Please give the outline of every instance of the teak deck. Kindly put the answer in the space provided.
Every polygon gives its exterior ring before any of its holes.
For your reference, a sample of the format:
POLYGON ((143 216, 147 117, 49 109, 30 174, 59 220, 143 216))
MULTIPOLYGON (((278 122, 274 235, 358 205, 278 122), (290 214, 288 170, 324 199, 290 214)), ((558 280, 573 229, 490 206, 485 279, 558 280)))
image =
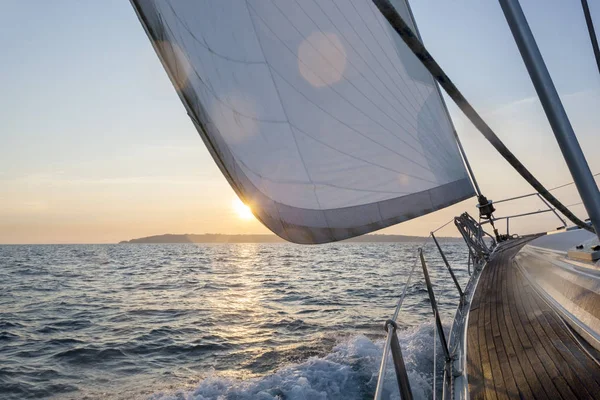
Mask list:
POLYGON ((581 347, 561 318, 539 295, 531 286, 512 261, 513 256, 529 239, 520 239, 504 245, 494 256, 483 271, 471 305, 467 333, 467 369, 470 395, 471 399, 580 399, 600 398, 600 366, 581 347))

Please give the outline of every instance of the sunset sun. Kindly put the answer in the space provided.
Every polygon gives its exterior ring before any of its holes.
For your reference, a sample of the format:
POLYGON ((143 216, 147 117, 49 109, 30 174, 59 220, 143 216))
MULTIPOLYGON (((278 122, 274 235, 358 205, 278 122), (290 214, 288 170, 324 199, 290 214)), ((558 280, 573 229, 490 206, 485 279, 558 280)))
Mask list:
POLYGON ((244 204, 239 198, 235 197, 232 203, 233 208, 239 218, 246 220, 248 220, 254 218, 254 216, 250 207, 244 204))

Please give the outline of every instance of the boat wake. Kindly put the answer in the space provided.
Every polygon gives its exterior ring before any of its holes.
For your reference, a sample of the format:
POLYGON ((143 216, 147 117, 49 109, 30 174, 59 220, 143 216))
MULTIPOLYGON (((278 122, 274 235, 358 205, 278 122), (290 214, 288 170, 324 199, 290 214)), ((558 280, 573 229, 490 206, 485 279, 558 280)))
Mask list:
MULTIPOLYGON (((288 365, 269 375, 247 380, 238 380, 214 376, 204 379, 193 391, 178 391, 174 393, 157 393, 150 397, 153 400, 219 400, 223 399, 250 400, 283 400, 368 399, 373 397, 382 353, 383 340, 373 341, 363 335, 350 338, 336 345, 329 354, 322 357, 312 357, 301 363, 288 365)), ((433 324, 426 324, 399 332, 399 336, 413 393, 416 399, 431 398, 433 378, 433 324)), ((386 373, 384 398, 399 399, 398 390, 392 365, 390 360, 386 373)), ((436 367, 440 368, 443 359, 439 353, 436 367)))

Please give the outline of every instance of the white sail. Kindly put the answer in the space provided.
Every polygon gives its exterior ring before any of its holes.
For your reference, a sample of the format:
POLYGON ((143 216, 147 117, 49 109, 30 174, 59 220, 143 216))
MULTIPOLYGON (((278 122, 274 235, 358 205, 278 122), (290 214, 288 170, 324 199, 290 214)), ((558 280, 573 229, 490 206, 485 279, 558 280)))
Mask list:
MULTIPOLYGON (((457 148, 450 119, 433 79, 369 0, 132 0, 134 7, 186 108, 212 155, 233 188, 267 227, 282 238, 299 243, 324 243, 360 235, 426 214, 473 196, 474 192, 457 148)), ((412 21, 405 0, 395 0, 394 4, 405 20, 412 21)))

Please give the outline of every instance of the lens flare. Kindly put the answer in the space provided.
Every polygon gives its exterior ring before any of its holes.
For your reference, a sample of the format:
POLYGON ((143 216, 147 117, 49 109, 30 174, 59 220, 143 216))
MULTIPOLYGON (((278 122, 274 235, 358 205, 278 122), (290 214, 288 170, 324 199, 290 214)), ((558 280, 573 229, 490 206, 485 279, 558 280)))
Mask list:
POLYGON ((347 55, 344 46, 338 36, 333 33, 314 32, 300 44, 298 51, 298 65, 300 73, 304 79, 317 88, 333 85, 342 79, 346 67, 347 55))

